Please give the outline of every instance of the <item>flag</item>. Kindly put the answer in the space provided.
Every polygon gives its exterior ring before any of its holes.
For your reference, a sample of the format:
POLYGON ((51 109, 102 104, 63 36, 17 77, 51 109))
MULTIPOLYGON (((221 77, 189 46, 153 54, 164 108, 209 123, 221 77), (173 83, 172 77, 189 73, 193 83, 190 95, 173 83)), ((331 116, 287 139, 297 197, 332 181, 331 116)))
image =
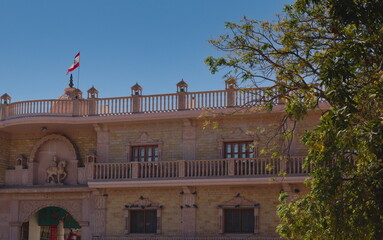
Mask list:
POLYGON ((79 68, 80 62, 80 51, 74 58, 74 63, 68 68, 67 73, 67 74, 72 71, 76 69, 78 66, 79 68))

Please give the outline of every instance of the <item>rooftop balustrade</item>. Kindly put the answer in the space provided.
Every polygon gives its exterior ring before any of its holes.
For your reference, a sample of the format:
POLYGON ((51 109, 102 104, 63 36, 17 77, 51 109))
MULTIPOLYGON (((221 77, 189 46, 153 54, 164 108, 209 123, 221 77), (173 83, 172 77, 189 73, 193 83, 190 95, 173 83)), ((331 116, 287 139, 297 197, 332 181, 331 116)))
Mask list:
POLYGON ((0 102, 0 120, 6 120, 18 118, 35 117, 47 116, 68 117, 108 116, 121 115, 125 115, 137 113, 148 113, 171 112, 187 110, 216 109, 243 106, 255 106, 264 104, 267 101, 272 101, 278 103, 277 99, 273 99, 268 92, 275 90, 268 88, 259 88, 242 90, 229 88, 225 90, 197 92, 191 92, 181 91, 171 94, 150 95, 142 96, 139 92, 128 97, 102 98, 93 97, 86 99, 79 98, 66 100, 60 99, 25 101, 11 103, 10 100, 0 102))

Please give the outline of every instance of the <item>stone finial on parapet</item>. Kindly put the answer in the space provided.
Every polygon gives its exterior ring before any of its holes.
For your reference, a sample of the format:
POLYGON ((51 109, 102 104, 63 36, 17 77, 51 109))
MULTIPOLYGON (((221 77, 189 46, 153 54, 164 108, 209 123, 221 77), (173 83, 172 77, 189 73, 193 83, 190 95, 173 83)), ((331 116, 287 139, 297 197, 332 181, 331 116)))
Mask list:
POLYGON ((132 96, 142 95, 142 87, 137 83, 131 87, 132 92, 132 96))
POLYGON ((187 108, 186 103, 187 100, 185 99, 187 98, 186 93, 188 88, 188 84, 182 79, 178 84, 177 82, 177 86, 178 102, 178 110, 183 110, 187 108))
POLYGON ((237 88, 237 81, 235 77, 233 76, 229 76, 225 82, 225 88, 227 91, 227 102, 228 106, 235 106, 236 104, 236 93, 235 89, 237 88))
POLYGON ((6 93, 4 94, 0 97, 1 101, 1 104, 7 104, 11 103, 11 97, 6 93))
POLYGON ((95 151, 91 151, 87 154, 86 159, 87 159, 87 163, 95 163, 97 158, 97 155, 95 151))
POLYGON ((233 76, 229 76, 225 81, 225 89, 235 89, 237 86, 237 79, 233 76))
POLYGON ((86 98, 98 98, 98 94, 99 92, 96 88, 95 89, 93 85, 89 90, 88 88, 87 94, 88 92, 88 97, 86 98))
POLYGON ((187 92, 188 86, 188 85, 183 79, 179 82, 178 82, 176 86, 177 86, 177 92, 187 92))

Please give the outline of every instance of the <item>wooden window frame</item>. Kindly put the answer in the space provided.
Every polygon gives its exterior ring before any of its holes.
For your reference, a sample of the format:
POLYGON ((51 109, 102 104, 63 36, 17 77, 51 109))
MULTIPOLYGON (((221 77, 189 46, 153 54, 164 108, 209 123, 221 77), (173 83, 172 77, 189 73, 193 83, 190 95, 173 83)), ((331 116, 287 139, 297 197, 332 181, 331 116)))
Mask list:
POLYGON ((243 141, 226 141, 222 143, 223 147, 222 156, 222 158, 227 159, 249 158, 253 158, 257 157, 257 150, 254 145, 254 141, 250 140, 247 140, 243 141), (239 145, 238 146, 238 151, 236 152, 231 151, 230 153, 228 152, 227 151, 227 145, 230 145, 232 149, 235 144, 239 145), (242 151, 241 146, 242 144, 246 144, 245 151, 242 151), (233 157, 234 153, 238 155, 238 157, 233 157), (253 147, 251 153, 249 150, 251 149, 251 144, 253 147), (232 155, 229 157, 227 157, 228 154, 232 155), (246 156, 244 157, 241 155, 245 154, 246 156), (249 156, 252 154, 254 156, 249 156))
MULTIPOLYGON (((254 233, 254 229, 255 225, 253 222, 252 228, 250 232, 247 232, 243 231, 243 229, 244 225, 242 221, 243 219, 243 213, 244 211, 248 211, 251 213, 254 213, 254 209, 253 211, 254 208, 225 208, 224 210, 223 208, 224 224, 224 233, 233 234, 243 234, 254 233), (229 231, 228 228, 228 222, 226 218, 228 213, 228 211, 238 211, 240 215, 239 219, 240 219, 239 225, 240 231, 238 232, 229 231)), ((252 216, 252 221, 255 222, 255 218, 254 214, 252 216)))
POLYGON ((131 146, 131 153, 130 160, 131 162, 158 162, 160 154, 159 153, 159 146, 157 145, 139 145, 135 146, 131 146), (144 148, 144 156, 141 156, 140 153, 140 149, 141 149, 144 148), (134 155, 135 153, 135 149, 139 150, 138 151, 138 155, 136 160, 136 158, 134 155), (151 155, 148 154, 149 151, 147 150, 151 149, 151 155), (144 161, 140 161, 141 158, 144 158, 144 161), (157 155, 153 154, 157 151, 157 155), (150 158, 152 159, 149 161, 148 160, 150 158))
POLYGON ((142 209, 140 210, 131 210, 130 213, 131 217, 130 222, 130 229, 132 234, 146 234, 157 233, 157 211, 154 209, 142 209), (144 231, 142 232, 133 231, 133 223, 132 219, 133 213, 143 213, 144 221, 144 231), (146 221, 148 216, 146 215, 150 212, 155 213, 155 223, 154 223, 156 228, 155 228, 154 232, 149 232, 146 226, 147 221, 146 221))
POLYGON ((128 235, 136 235, 134 234, 141 235, 161 234, 161 218, 162 208, 160 207, 148 207, 144 209, 140 208, 141 207, 138 207, 134 208, 127 209, 123 212, 125 212, 124 217, 125 215, 125 234, 128 235), (131 212, 134 211, 140 211, 138 210, 145 211, 149 211, 156 210, 157 228, 155 233, 132 233, 131 230, 131 212))

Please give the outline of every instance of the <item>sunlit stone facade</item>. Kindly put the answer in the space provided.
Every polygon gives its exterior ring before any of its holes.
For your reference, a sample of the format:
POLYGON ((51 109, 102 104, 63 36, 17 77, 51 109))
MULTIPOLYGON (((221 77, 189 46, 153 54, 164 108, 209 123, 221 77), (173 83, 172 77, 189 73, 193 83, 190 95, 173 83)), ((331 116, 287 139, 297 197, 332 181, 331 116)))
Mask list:
MULTIPOLYGON (((138 84, 132 87, 131 96, 115 98, 98 98, 98 91, 93 87, 87 91, 87 98, 82 97, 82 92, 72 87, 66 88, 64 94, 58 100, 43 100, 15 102, 6 93, 1 97, 0 114, 0 239, 39 239, 48 235, 53 239, 65 239, 76 236, 82 239, 123 239, 151 238, 186 239, 193 236, 202 239, 264 238, 278 239, 275 229, 278 223, 276 208, 280 191, 287 191, 293 199, 306 191, 303 183, 309 169, 301 169, 307 149, 299 143, 298 137, 317 124, 321 111, 313 112, 295 126, 293 140, 289 151, 284 150, 287 144, 279 136, 278 127, 283 116, 284 102, 276 100, 274 109, 270 112, 261 109, 263 89, 237 90, 229 86, 224 91, 188 92, 188 85, 182 80, 177 86, 176 93, 146 96, 142 94, 143 90, 138 84), (282 157, 271 158, 271 152, 281 151, 282 157), (286 177, 280 177, 281 172, 286 173, 286 177)), ((287 128, 294 125, 288 121, 287 128)))

